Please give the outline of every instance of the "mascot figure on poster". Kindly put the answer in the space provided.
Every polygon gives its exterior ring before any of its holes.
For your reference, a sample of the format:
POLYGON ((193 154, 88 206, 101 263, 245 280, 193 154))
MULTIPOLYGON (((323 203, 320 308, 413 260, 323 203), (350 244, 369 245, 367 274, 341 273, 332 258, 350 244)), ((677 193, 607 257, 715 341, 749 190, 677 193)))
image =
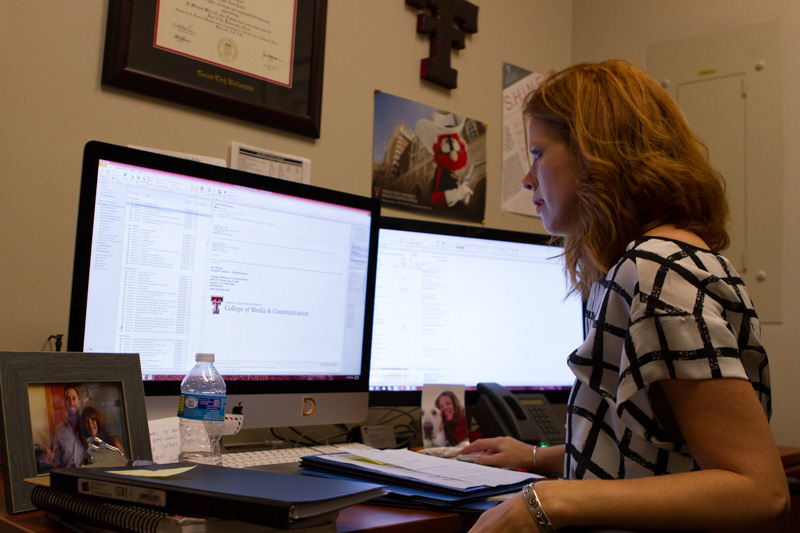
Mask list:
POLYGON ((424 119, 419 120, 416 125, 416 133, 423 147, 432 153, 436 168, 430 187, 430 196, 431 204, 435 207, 453 207, 460 203, 468 205, 473 192, 469 185, 473 165, 468 165, 469 158, 466 144, 461 138, 461 134, 464 124, 464 119, 459 120, 453 113, 442 111, 436 111, 433 115, 432 120, 424 119))

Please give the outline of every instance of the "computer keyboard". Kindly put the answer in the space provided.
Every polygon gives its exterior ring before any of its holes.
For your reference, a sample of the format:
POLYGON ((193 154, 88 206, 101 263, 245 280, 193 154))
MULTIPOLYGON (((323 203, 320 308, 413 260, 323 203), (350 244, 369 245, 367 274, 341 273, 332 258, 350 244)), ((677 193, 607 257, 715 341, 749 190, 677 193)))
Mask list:
POLYGON ((339 444, 268 449, 262 450, 227 453, 222 455, 223 466, 237 468, 248 468, 258 466, 286 464, 299 462, 305 456, 342 452, 344 448, 373 449, 369 446, 361 443, 347 443, 339 444))

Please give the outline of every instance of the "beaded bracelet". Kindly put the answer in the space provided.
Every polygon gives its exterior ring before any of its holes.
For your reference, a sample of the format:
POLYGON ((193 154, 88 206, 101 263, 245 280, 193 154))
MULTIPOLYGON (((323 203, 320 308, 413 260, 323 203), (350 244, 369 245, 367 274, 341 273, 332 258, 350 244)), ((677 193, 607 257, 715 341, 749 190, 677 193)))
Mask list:
POLYGON ((557 531, 547 516, 542 507, 536 494, 533 482, 523 487, 522 493, 524 500, 538 528, 541 533, 554 533, 557 531))

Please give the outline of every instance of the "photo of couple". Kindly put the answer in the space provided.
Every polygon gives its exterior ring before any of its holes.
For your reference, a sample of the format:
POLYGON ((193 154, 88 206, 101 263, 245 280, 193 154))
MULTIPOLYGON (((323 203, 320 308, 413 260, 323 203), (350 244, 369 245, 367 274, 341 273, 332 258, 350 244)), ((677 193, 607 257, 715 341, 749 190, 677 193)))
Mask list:
POLYGON ((125 456, 127 447, 122 444, 125 438, 121 421, 120 394, 117 384, 87 383, 64 383, 29 386, 28 393, 31 410, 31 426, 38 474, 44 474, 57 467, 72 467, 81 466, 91 437, 98 438, 107 444, 116 448, 125 456))

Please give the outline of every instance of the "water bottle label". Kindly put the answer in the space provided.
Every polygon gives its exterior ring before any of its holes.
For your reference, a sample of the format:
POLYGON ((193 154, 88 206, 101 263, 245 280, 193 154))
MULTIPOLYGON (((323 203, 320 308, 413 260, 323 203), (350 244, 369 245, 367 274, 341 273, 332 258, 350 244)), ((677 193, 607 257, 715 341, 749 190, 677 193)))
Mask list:
POLYGON ((224 412, 226 401, 226 396, 221 396, 201 395, 181 394, 179 403, 178 416, 184 418, 196 420, 211 421, 224 421, 224 412))

